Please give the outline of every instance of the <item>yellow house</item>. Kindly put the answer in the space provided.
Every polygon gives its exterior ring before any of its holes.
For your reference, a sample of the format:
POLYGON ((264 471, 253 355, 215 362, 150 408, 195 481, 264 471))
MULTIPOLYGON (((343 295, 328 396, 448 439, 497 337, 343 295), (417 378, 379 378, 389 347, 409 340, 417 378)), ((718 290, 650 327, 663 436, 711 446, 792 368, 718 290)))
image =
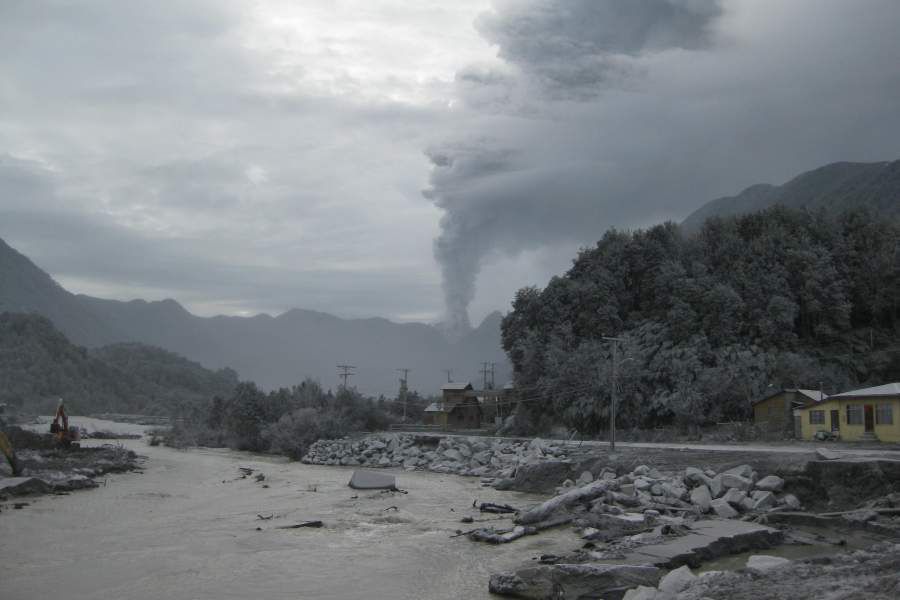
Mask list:
POLYGON ((834 432, 842 441, 871 441, 900 442, 900 383, 891 383, 880 386, 846 392, 830 396, 823 401, 803 408, 798 411, 801 422, 801 437, 806 440, 812 440, 818 431, 834 432))

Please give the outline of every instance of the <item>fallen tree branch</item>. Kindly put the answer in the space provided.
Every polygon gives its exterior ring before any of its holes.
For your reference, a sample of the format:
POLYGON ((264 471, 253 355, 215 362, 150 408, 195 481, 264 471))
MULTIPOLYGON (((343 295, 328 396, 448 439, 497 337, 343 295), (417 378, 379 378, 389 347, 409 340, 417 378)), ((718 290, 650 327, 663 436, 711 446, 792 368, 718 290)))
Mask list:
POLYGON ((506 504, 499 504, 488 502, 483 502, 479 504, 476 499, 473 502, 473 507, 477 507, 481 513, 488 512, 486 513, 504 514, 517 513, 518 509, 506 504))
POLYGON ((610 486, 609 481, 601 480, 566 492, 530 509, 517 517, 516 522, 525 525, 535 523, 549 519, 555 512, 581 502, 589 501, 601 496, 605 495, 610 486))

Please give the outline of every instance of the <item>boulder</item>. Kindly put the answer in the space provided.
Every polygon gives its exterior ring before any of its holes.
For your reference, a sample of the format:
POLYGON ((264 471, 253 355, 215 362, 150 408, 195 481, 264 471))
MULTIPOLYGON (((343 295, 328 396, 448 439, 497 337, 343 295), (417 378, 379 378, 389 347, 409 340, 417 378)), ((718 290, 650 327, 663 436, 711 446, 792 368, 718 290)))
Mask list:
POLYGON ((397 489, 395 476, 371 471, 358 470, 353 473, 348 486, 355 489, 397 489))
POLYGON ((713 500, 710 504, 711 508, 719 517, 726 518, 733 518, 737 517, 739 513, 726 501, 723 498, 713 500))
POLYGON ((685 470, 684 479, 693 485, 697 485, 706 484, 708 478, 706 474, 698 468, 692 467, 687 467, 685 470))
POLYGON ((753 510, 758 511, 765 511, 775 506, 776 502, 776 496, 771 492, 765 491, 755 498, 753 502, 753 510))
POLYGON ((691 585, 697 578, 686 564, 685 565, 671 571, 661 579, 658 587, 660 591, 676 594, 681 592, 691 585))
POLYGON ((749 557, 746 564, 747 568, 757 572, 762 573, 785 566, 791 563, 790 559, 767 555, 754 555, 749 557))
POLYGON ((746 492, 735 488, 730 488, 725 494, 722 498, 724 501, 737 508, 741 506, 741 504, 747 497, 746 492))
POLYGON ((785 494, 782 499, 783 504, 793 510, 797 510, 801 508, 801 503, 795 495, 791 494, 785 494))
POLYGON ((710 490, 710 492, 713 498, 721 497, 725 490, 723 483, 723 479, 722 475, 716 475, 710 478, 709 477, 707 484, 710 490))
POLYGON ((463 458, 470 458, 473 454, 471 450, 468 445, 464 444, 460 444, 456 449, 463 458))
POLYGON ((770 475, 761 479, 754 484, 754 486, 757 490, 761 490, 771 492, 777 492, 782 490, 785 484, 784 479, 774 475, 770 475))
POLYGON ((706 485, 700 485, 692 490, 690 497, 691 503, 699 508, 701 512, 705 513, 710 511, 712 498, 709 489, 706 485))
POLYGON ((453 448, 448 448, 442 452, 442 456, 452 461, 457 462, 461 461, 463 458, 462 454, 457 449, 453 448))
POLYGON ((722 486, 726 489, 735 488, 744 491, 749 491, 752 485, 752 481, 748 478, 732 473, 726 473, 722 475, 722 486))
POLYGON ((736 475, 748 479, 752 479, 753 470, 751 466, 746 464, 741 465, 727 470, 722 473, 724 475, 728 474, 731 475, 736 475))

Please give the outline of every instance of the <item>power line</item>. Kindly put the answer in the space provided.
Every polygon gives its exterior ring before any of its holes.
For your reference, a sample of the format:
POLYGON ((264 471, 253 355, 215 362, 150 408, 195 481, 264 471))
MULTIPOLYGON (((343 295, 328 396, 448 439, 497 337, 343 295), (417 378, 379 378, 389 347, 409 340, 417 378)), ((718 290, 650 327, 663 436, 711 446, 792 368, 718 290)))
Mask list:
POLYGON ((342 380, 342 389, 348 389, 348 383, 351 376, 355 374, 353 371, 357 368, 352 365, 340 364, 336 366, 340 370, 338 375, 342 380))

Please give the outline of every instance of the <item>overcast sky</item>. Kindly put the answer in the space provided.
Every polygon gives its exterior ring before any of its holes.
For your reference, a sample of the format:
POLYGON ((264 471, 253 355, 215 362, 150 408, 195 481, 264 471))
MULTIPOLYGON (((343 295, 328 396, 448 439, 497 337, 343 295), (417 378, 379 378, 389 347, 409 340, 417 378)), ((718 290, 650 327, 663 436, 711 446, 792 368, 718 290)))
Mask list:
POLYGON ((489 0, 195 1, 161 2, 3 0, 0 4, 0 237, 29 256, 72 291, 110 298, 177 299, 198 315, 276 313, 295 307, 318 309, 346 317, 379 315, 398 320, 436 320, 448 304, 460 320, 467 306, 475 322, 492 309, 506 310, 515 290, 566 269, 578 247, 595 242, 609 226, 632 227, 683 217, 706 201, 758 182, 781 183, 796 173, 834 161, 900 159, 900 3, 895 0, 489 0))

